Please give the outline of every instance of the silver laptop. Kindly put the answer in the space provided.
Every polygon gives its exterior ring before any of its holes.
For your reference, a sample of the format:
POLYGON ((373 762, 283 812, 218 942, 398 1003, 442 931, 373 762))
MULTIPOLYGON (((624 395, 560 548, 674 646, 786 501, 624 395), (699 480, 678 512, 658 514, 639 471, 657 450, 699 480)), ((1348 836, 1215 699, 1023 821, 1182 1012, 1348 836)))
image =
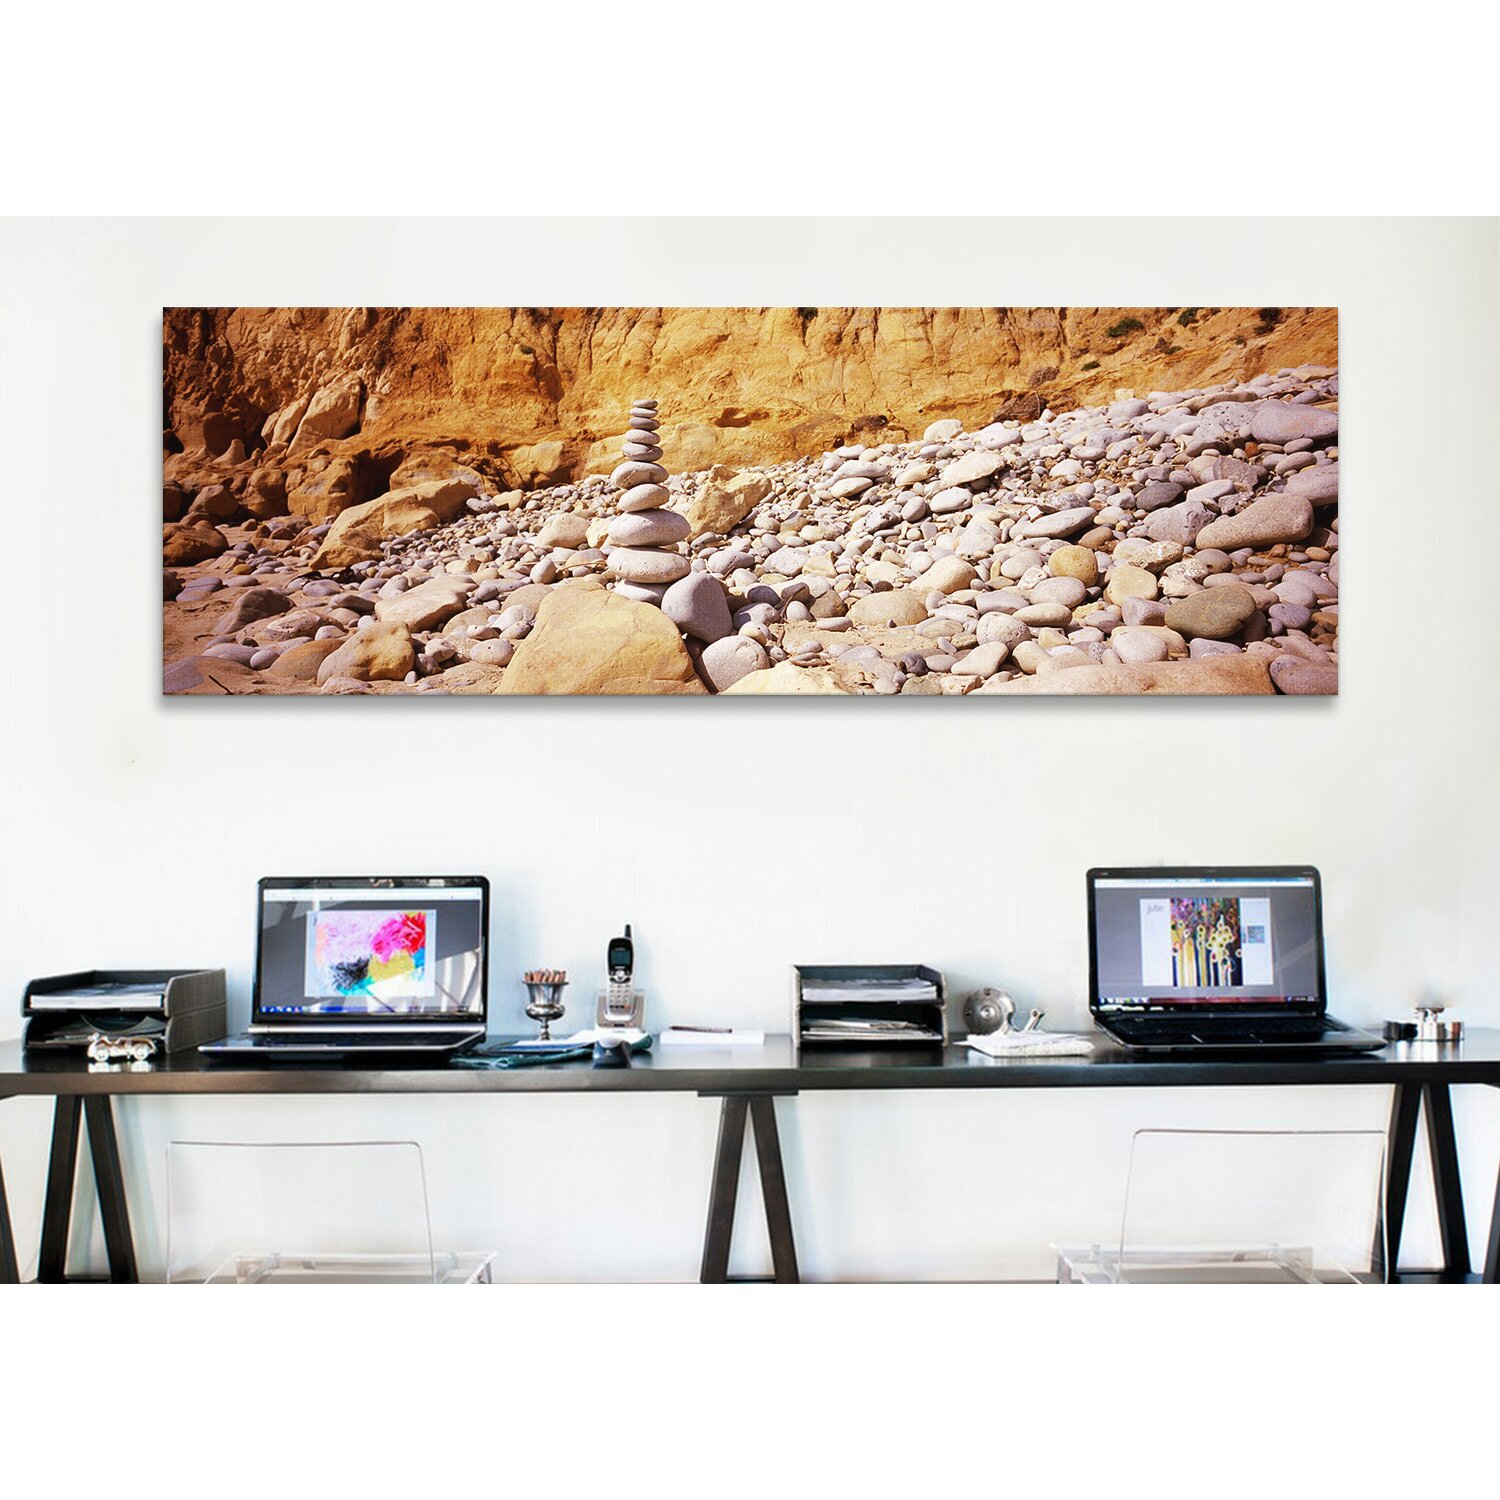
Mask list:
POLYGON ((486 1029, 489 884, 483 876, 460 877, 266 877, 258 883, 257 953, 251 1025, 247 1032, 200 1047, 209 1057, 316 1061, 385 1054, 438 1059, 482 1037, 486 1029))
POLYGON ((1368 1051, 1385 1046, 1382 1038, 1347 1025, 1327 1015, 1319 872, 1309 867, 1092 869, 1088 873, 1091 1010, 1097 1024, 1123 1045, 1137 1051, 1368 1051))

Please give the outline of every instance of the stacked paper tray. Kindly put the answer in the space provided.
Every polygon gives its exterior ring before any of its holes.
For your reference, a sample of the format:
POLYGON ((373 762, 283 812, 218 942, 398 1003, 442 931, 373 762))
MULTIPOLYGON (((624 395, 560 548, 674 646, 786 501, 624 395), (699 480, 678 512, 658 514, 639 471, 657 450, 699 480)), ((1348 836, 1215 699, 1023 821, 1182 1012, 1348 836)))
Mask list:
POLYGON ((793 968, 793 1034, 800 1047, 943 1047, 948 1038, 943 974, 928 966, 913 965, 798 965, 793 968))

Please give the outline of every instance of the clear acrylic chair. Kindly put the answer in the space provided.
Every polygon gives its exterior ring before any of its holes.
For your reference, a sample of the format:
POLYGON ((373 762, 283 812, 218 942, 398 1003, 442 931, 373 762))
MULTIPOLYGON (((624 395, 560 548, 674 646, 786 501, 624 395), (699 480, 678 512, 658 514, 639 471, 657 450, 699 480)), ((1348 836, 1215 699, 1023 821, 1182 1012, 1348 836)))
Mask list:
POLYGON ((209 1283, 426 1283, 490 1281, 491 1254, 434 1251, 425 1173, 420 1145, 411 1141, 241 1143, 175 1140, 168 1145, 167 1281, 209 1283))
POLYGON ((1267 1131, 1143 1129, 1133 1137, 1118 1244, 1059 1249, 1059 1280, 1100 1284, 1181 1282, 1353 1284, 1384 1281, 1386 1265, 1384 1194, 1386 1135, 1378 1130, 1301 1130, 1267 1131))

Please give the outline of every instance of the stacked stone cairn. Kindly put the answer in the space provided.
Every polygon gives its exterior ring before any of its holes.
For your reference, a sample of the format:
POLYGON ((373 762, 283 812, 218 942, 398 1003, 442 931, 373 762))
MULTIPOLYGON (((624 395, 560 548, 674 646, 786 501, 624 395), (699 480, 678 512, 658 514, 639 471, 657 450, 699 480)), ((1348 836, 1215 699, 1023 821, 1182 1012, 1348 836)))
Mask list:
POLYGON ((665 486, 667 471, 662 465, 656 399, 644 398, 633 402, 623 450, 623 462, 610 474, 611 484, 620 492, 618 516, 610 523, 607 535, 609 564, 619 581, 617 591, 644 602, 659 604, 667 586, 688 575, 691 563, 679 545, 689 537, 690 525, 684 516, 666 507, 671 495, 665 486))

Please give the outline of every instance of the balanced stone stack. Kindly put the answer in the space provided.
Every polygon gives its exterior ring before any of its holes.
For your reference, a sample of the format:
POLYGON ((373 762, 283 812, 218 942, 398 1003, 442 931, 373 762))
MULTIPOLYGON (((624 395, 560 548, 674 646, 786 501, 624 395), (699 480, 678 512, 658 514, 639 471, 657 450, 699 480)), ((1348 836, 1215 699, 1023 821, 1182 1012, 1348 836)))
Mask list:
POLYGON ((610 475, 612 485, 621 492, 618 506, 620 513, 611 523, 607 535, 609 563, 620 582, 617 590, 633 598, 659 604, 665 587, 690 573, 690 562, 678 546, 688 538, 690 526, 685 516, 666 508, 670 495, 664 483, 668 476, 659 461, 657 400, 641 399, 633 402, 623 450, 623 461, 610 475))

